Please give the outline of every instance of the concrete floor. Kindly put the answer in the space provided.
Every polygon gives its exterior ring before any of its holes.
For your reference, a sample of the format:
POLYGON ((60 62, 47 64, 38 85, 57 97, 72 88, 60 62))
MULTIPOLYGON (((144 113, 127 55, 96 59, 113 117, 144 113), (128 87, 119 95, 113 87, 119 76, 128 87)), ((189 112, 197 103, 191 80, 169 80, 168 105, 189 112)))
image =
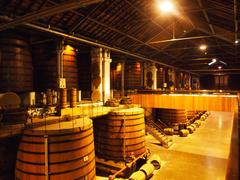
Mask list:
POLYGON ((147 144, 150 149, 152 154, 156 153, 161 157, 162 161, 162 165, 161 170, 155 171, 154 175, 150 180, 178 180, 182 179, 201 180, 220 180, 225 179, 227 170, 227 163, 229 155, 232 129, 233 121, 233 113, 223 112, 211 112, 211 114, 193 134, 191 134, 187 137, 180 137, 176 135, 172 137, 174 144, 168 150, 158 145, 158 141, 148 134, 147 139, 147 144))

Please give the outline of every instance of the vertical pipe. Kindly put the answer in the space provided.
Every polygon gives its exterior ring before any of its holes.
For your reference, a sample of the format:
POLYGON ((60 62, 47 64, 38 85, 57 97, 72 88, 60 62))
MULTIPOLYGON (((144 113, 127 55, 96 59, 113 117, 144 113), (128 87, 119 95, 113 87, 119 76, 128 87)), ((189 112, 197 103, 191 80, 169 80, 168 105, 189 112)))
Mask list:
POLYGON ((124 85, 125 73, 125 64, 123 61, 121 64, 121 96, 124 97, 124 96, 125 91, 124 93, 125 86, 124 88, 125 83, 124 85))

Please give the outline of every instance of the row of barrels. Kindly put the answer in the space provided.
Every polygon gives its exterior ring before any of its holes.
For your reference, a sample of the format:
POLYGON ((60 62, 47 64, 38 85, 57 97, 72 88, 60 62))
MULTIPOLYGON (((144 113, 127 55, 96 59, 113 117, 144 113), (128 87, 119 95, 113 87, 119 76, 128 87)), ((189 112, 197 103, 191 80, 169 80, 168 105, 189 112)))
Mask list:
MULTIPOLYGON (((30 46, 28 38, 20 33, 15 33, 10 32, 8 33, 1 33, 0 36, 0 92, 12 91, 15 92, 24 92, 36 90, 41 91, 48 89, 57 89, 58 85, 57 79, 58 75, 57 64, 57 59, 58 55, 56 42, 51 42, 30 46)), ((66 88, 79 88, 79 67, 77 63, 77 56, 76 52, 74 48, 69 46, 65 46, 63 52, 63 77, 66 78, 66 88)))
POLYGON ((164 129, 164 133, 167 135, 171 135, 178 134, 182 137, 185 137, 189 135, 187 134, 192 134, 199 126, 200 128, 201 122, 201 121, 205 121, 205 119, 209 116, 210 112, 205 111, 201 111, 199 112, 195 112, 194 120, 186 124, 179 124, 176 129, 176 126, 165 128, 164 129))
MULTIPOLYGON (((102 121, 94 121, 94 129, 92 120, 86 117, 82 117, 71 121, 64 121, 59 123, 27 129, 25 129, 20 140, 14 140, 15 144, 20 143, 13 148, 17 151, 17 156, 12 156, 13 160, 6 155, 7 149, 0 151, 1 158, 0 162, 0 175, 2 172, 6 178, 7 173, 14 170, 15 158, 16 160, 15 175, 15 179, 64 179, 95 179, 96 175, 95 158, 95 153, 100 157, 108 160, 119 161, 123 161, 130 157, 136 157, 141 155, 146 152, 144 114, 143 108, 131 108, 126 109, 116 110, 112 112, 102 121), (7 171, 4 164, 8 159, 11 163, 7 171)), ((5 146, 1 143, 0 150, 5 146)))

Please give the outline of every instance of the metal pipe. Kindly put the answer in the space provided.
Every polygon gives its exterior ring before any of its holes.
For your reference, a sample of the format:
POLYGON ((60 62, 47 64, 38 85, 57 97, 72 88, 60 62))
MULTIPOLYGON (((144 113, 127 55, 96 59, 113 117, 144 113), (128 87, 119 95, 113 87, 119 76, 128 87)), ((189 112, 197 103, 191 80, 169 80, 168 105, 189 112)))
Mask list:
POLYGON ((237 11, 238 11, 237 4, 237 0, 234 0, 234 17, 235 31, 235 41, 239 40, 238 39, 238 26, 237 11))
POLYGON ((220 72, 233 71, 240 71, 240 69, 220 69, 222 70, 216 69, 217 70, 213 69, 199 69, 197 70, 192 70, 190 71, 197 72, 220 72))
POLYGON ((49 16, 47 17, 60 13, 65 12, 70 10, 97 3, 98 3, 104 0, 72 0, 68 2, 61 3, 53 7, 52 7, 41 9, 35 12, 31 13, 25 15, 15 19, 10 22, 7 23, 0 26, 0 31, 6 30, 6 29, 17 26, 21 24, 33 21, 44 17, 49 16))
POLYGON ((210 36, 199 36, 193 37, 179 38, 175 39, 175 38, 167 40, 157 41, 150 42, 149 44, 156 44, 169 42, 178 41, 188 40, 195 39, 199 39, 206 38, 215 37, 212 35, 208 35, 210 36))

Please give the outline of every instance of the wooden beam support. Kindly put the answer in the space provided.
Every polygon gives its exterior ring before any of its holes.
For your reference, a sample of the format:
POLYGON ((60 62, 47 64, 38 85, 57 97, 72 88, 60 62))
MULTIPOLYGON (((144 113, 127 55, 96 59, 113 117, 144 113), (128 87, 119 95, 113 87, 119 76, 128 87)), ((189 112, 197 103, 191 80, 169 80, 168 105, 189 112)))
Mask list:
POLYGON ((101 2, 103 0, 73 0, 59 4, 55 5, 57 6, 42 9, 32 13, 30 13, 15 19, 7 23, 0 26, 0 31, 2 31, 19 25, 24 23, 31 22, 38 19, 48 16, 50 16, 67 11, 74 9, 75 9, 93 4, 101 2))

